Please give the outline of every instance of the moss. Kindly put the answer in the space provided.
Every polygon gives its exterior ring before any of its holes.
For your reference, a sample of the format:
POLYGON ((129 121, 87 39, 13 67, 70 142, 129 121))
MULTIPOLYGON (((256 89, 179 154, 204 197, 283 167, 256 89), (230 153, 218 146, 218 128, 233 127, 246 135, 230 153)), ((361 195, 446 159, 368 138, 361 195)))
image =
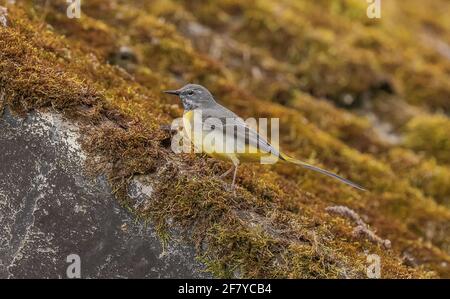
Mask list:
POLYGON ((390 150, 388 154, 388 159, 392 166, 396 170, 398 174, 406 176, 414 186, 421 189, 425 194, 434 198, 438 202, 448 206, 449 205, 450 191, 448 183, 450 179, 450 168, 443 166, 437 164, 436 160, 428 160, 422 157, 420 157, 405 149, 396 148, 390 150))
POLYGON ((419 116, 413 119, 406 125, 406 129, 404 145, 416 151, 420 151, 424 152, 429 156, 434 157, 439 161, 443 163, 450 163, 450 121, 447 117, 438 115, 434 116, 419 116))
MULTIPOLYGON (((246 44, 267 49, 280 61, 289 63, 297 66, 294 73, 301 89, 317 96, 327 97, 342 105, 356 104, 381 92, 385 91, 401 93, 411 104, 428 105, 434 109, 448 109, 446 98, 448 94, 448 62, 442 59, 436 64, 436 53, 419 45, 415 34, 411 34, 407 29, 420 26, 412 22, 420 13, 420 0, 410 4, 411 9, 406 13, 402 10, 394 8, 397 4, 382 9, 389 20, 402 19, 401 23, 369 21, 366 17, 366 5, 352 1, 327 1, 311 4, 295 1, 285 1, 275 4, 271 4, 264 1, 248 1, 242 2, 224 0, 207 5, 186 1, 185 5, 189 11, 193 11, 200 22, 206 24, 219 31, 230 31, 234 38, 246 44), (425 60, 419 53, 428 52, 429 56, 425 60), (404 47, 412 48, 417 51, 403 51, 404 47), (418 61, 411 66, 407 61, 418 61), (365 45, 376 46, 369 49, 365 45), (428 88, 431 84, 435 88, 428 88)), ((447 23, 441 18, 431 19, 427 18, 427 22, 444 29, 447 23)), ((444 4, 439 0, 439 5, 433 6, 433 14, 441 15, 439 8, 444 4)))

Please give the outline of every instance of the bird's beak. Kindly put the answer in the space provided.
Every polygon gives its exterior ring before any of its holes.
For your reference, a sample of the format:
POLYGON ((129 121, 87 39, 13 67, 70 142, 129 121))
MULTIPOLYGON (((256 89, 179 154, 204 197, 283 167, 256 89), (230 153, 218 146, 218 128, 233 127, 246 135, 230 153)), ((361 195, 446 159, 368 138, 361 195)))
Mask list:
POLYGON ((163 93, 175 95, 179 96, 180 94, 180 90, 167 90, 162 92, 165 92, 163 93))

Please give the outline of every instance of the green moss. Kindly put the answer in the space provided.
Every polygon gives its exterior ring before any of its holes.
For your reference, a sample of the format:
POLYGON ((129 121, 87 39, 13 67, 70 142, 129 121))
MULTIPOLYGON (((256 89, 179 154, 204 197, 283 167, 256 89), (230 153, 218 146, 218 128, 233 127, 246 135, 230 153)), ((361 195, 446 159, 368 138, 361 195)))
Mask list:
POLYGON ((450 191, 448 181, 450 181, 450 168, 438 165, 435 160, 428 160, 418 156, 412 152, 404 149, 395 148, 390 150, 387 158, 399 175, 403 175, 407 177, 412 184, 423 191, 427 195, 433 197, 436 201, 449 207, 450 191))
POLYGON ((450 121, 447 117, 438 115, 434 116, 419 116, 411 120, 406 126, 405 140, 404 145, 416 151, 420 151, 424 152, 429 156, 434 157, 439 161, 445 163, 450 163, 450 121))

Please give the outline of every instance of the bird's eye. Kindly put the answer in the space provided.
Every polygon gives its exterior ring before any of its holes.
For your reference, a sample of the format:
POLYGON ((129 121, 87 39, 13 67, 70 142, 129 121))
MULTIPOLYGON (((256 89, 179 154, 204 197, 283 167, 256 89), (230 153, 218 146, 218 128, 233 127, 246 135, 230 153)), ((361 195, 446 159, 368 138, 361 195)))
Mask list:
POLYGON ((188 95, 193 95, 194 93, 194 91, 190 90, 188 91, 188 95))

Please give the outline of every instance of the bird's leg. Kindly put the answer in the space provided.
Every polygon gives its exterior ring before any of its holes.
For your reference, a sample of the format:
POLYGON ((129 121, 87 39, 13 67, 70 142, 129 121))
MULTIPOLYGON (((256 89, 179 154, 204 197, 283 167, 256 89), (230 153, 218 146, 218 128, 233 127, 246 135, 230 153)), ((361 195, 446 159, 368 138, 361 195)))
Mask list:
POLYGON ((221 175, 220 174, 220 178, 223 178, 230 174, 231 172, 235 167, 234 165, 224 173, 221 175))
POLYGON ((238 165, 235 165, 234 167, 233 182, 232 180, 231 190, 232 190, 234 195, 236 195, 235 184, 236 177, 238 168, 238 165))
POLYGON ((239 162, 240 161, 236 158, 232 158, 232 161, 234 165, 234 170, 233 179, 231 187, 231 191, 232 190, 234 195, 236 195, 235 184, 237 173, 239 162))

